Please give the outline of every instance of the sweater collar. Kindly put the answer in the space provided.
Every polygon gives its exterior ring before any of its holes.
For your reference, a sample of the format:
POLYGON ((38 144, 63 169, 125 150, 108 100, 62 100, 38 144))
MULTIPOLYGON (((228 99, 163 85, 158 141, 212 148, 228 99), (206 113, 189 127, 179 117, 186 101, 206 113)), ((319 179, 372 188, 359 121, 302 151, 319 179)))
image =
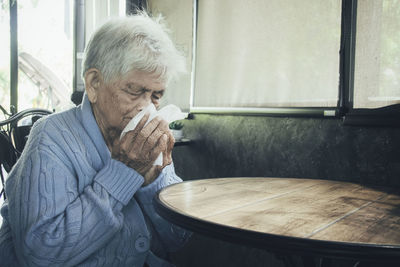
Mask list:
POLYGON ((95 145, 98 151, 103 162, 105 163, 109 161, 111 157, 111 154, 106 144, 99 127, 95 119, 92 109, 91 104, 87 96, 85 91, 81 107, 82 115, 82 123, 85 129, 88 133, 95 145))

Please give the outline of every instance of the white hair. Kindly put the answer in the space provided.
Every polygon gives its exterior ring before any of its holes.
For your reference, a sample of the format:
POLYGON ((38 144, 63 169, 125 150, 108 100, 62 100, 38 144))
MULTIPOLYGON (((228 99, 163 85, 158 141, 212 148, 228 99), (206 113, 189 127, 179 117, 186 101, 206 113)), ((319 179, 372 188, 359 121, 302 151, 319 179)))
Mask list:
POLYGON ((92 36, 85 50, 85 55, 83 60, 82 77, 91 68, 97 68, 102 74, 105 82, 109 82, 133 70, 145 71, 157 75, 159 79, 167 84, 181 73, 185 72, 185 63, 184 58, 176 48, 168 34, 166 28, 161 22, 161 17, 155 18, 151 18, 144 11, 137 14, 130 16, 112 19, 107 22, 98 29, 92 36))

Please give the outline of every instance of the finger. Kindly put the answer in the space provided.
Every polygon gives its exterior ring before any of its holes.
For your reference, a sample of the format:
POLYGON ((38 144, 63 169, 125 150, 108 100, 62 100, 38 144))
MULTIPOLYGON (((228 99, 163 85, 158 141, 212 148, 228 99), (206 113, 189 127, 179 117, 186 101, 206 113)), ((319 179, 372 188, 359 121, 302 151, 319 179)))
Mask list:
POLYGON ((142 150, 144 154, 149 154, 152 149, 154 149, 155 145, 159 142, 158 141, 164 133, 160 131, 155 130, 147 139, 144 144, 142 150))
POLYGON ((127 153, 131 150, 132 144, 135 139, 137 135, 137 132, 133 130, 129 131, 119 140, 120 144, 121 151, 125 152, 123 153, 127 153))
POLYGON ((169 165, 172 161, 172 151, 174 147, 175 140, 171 132, 169 132, 168 139, 168 143, 166 151, 166 153, 165 153, 168 160, 168 164, 166 165, 169 165))
POLYGON ((125 152, 121 149, 120 145, 119 138, 118 138, 114 140, 111 153, 112 158, 117 160, 127 165, 129 165, 129 160, 127 157, 125 152))
POLYGON ((171 132, 169 128, 169 124, 166 120, 162 119, 163 123, 159 125, 160 130, 166 132, 171 132))
POLYGON ((168 145, 167 150, 168 152, 172 152, 173 148, 174 148, 175 140, 175 139, 171 131, 168 131, 168 137, 169 137, 168 141, 168 145))
POLYGON ((139 132, 144 128, 146 123, 148 120, 150 116, 150 113, 148 112, 146 112, 144 116, 142 118, 137 125, 134 130, 137 130, 135 131, 139 132))
POLYGON ((117 136, 114 137, 117 137, 113 139, 112 143, 111 152, 112 158, 113 158, 125 163, 124 159, 126 158, 125 153, 126 148, 126 144, 125 143, 127 138, 125 136, 120 140, 121 139, 117 136))
POLYGON ((136 138, 135 143, 133 147, 134 150, 138 151, 142 151, 144 145, 147 139, 153 132, 158 126, 161 122, 163 120, 159 117, 156 117, 148 123, 138 134, 136 138))
POLYGON ((171 164, 172 162, 172 157, 169 155, 168 154, 167 150, 164 150, 163 153, 163 160, 162 167, 164 168, 166 166, 171 164))
POLYGON ((157 143, 149 152, 149 159, 153 162, 158 156, 161 153, 165 150, 166 150, 168 137, 167 136, 166 134, 163 134, 159 139, 157 143))
POLYGON ((167 130, 168 131, 161 130, 167 126, 168 126, 168 123, 164 120, 162 120, 147 139, 143 147, 143 153, 149 153, 154 147, 157 143, 160 138, 163 134, 167 134, 171 131, 167 130))
POLYGON ((150 115, 147 111, 138 123, 136 127, 132 130, 127 132, 121 139, 121 147, 125 153, 129 153, 129 151, 131 151, 133 144, 138 134, 144 126, 148 119, 150 115))

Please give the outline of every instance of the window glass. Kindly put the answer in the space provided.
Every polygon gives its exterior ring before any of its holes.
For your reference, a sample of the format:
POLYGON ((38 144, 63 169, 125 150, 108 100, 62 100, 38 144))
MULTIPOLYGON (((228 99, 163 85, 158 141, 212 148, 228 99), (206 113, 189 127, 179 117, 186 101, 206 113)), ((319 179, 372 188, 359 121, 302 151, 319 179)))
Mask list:
POLYGON ((340 35, 341 31, 341 0, 271 0, 267 1, 261 0, 244 1, 238 0, 200 0, 198 4, 198 26, 197 37, 194 102, 194 107, 336 107, 338 97, 340 35))
MULTIPOLYGON (((8 1, 0 1, 0 34, 1 38, 0 47, 0 105, 9 113, 10 99, 10 31, 9 8, 8 1)), ((6 119, 2 111, 0 111, 0 120, 6 119)))
POLYGON ((95 0, 85 0, 85 37, 88 42, 93 32, 110 18, 121 16, 126 16, 126 0, 105 0, 101 1, 95 0))
POLYGON ((41 108, 61 110, 71 106, 70 97, 72 90, 72 83, 73 59, 72 55, 73 49, 73 37, 72 14, 73 0, 58 1, 50 0, 18 0, 18 50, 19 54, 18 63, 19 67, 18 80, 18 110, 30 108, 41 108))
POLYGON ((376 108, 398 103, 400 103, 400 1, 396 0, 358 0, 357 15, 356 50, 355 67, 354 88, 354 108, 376 108))
MULTIPOLYGON (((10 31, 9 8, 8 1, 0 1, 0 36, 2 36, 2 40, 0 43, 0 105, 9 113, 10 99, 10 31)), ((2 165, 0 165, 0 173, 1 171, 5 180, 7 177, 7 173, 4 169, 2 165)), ((8 117, 0 110, 0 121, 5 119, 8 117)), ((3 194, 0 198, 0 208, 4 201, 3 194)), ((0 192, 4 189, 0 181, 0 192)), ((2 218, 0 215, 0 225, 2 222, 2 218)))
POLYGON ((150 0, 148 4, 149 9, 153 16, 163 16, 164 22, 170 30, 170 35, 177 48, 184 56, 186 60, 186 70, 188 71, 176 80, 170 83, 161 101, 161 106, 172 104, 179 106, 184 111, 189 111, 191 79, 192 52, 193 24, 192 25, 193 17, 193 1, 181 0, 171 0, 167 1, 161 0, 150 0))

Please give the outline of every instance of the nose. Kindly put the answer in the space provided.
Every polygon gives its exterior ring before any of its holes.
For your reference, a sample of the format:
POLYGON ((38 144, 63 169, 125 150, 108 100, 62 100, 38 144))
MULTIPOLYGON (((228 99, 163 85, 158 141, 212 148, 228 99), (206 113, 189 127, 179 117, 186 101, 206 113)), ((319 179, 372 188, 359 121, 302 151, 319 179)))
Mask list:
POLYGON ((140 112, 141 111, 149 105, 151 104, 151 94, 146 94, 148 93, 144 94, 138 99, 139 102, 137 106, 137 110, 140 112))

